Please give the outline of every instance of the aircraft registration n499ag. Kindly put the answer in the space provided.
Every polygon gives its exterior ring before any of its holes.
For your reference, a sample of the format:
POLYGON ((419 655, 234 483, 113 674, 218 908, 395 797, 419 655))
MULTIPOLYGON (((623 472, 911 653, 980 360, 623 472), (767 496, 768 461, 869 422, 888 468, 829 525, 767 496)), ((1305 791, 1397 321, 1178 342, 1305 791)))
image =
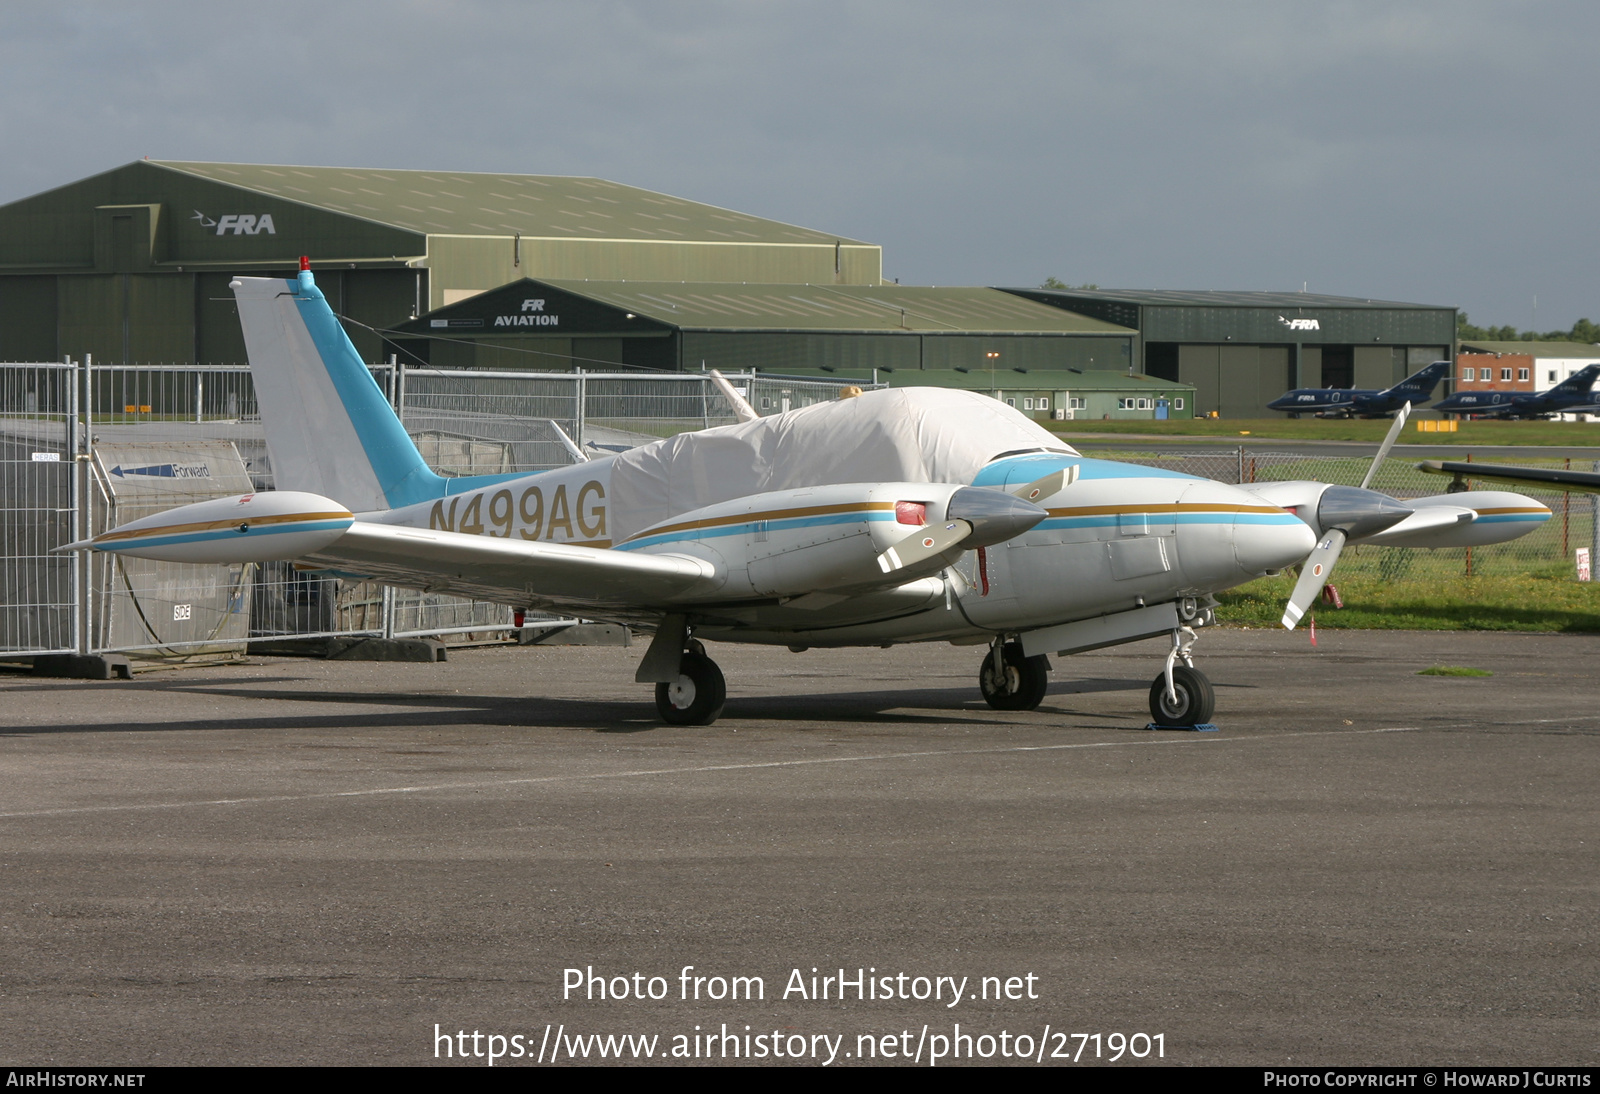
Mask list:
POLYGON ((622 623, 655 632, 635 679, 655 686, 657 709, 669 724, 710 724, 725 706, 725 680, 702 643, 711 640, 805 647, 875 646, 930 641, 989 646, 977 667, 981 693, 998 710, 1032 710, 1046 694, 1049 657, 1164 636, 1171 642, 1149 694, 1152 719, 1161 726, 1209 723, 1215 695, 1191 657, 1196 630, 1213 622, 1214 594, 1317 556, 1320 580, 1297 588, 1284 625, 1315 597, 1332 566, 1326 545, 1396 535, 1416 546, 1449 546, 1479 515, 1456 495, 1437 505, 1406 504, 1368 490, 1301 482, 1246 488, 1131 464, 1085 458, 1042 427, 995 399, 972 392, 911 388, 875 391, 762 418, 727 387, 740 420, 538 474, 443 478, 428 468, 341 328, 304 261, 296 280, 241 278, 233 282, 278 491, 181 506, 72 545, 165 560, 228 562, 279 560, 407 587, 622 623))

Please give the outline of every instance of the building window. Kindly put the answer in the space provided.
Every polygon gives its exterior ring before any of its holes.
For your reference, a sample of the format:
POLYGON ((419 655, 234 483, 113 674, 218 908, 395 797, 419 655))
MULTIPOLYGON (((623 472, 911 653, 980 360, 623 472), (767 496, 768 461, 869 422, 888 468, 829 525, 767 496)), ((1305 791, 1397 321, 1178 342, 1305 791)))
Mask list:
POLYGON ((1024 397, 1024 410, 1034 410, 1034 400, 1030 397, 1024 397))
POLYGON ((1527 381, 1529 378, 1529 368, 1519 368, 1517 371, 1517 379, 1520 381, 1527 381))
POLYGON ((1503 381, 1511 381, 1511 368, 1501 368, 1500 373, 1500 379, 1503 381))
POLYGON ((1548 382, 1552 384, 1556 383, 1557 379, 1557 374, 1555 370, 1549 370, 1547 375, 1548 377, 1548 382))
POLYGON ((1181 397, 1173 399, 1173 407, 1177 410, 1183 410, 1185 405, 1185 400, 1181 397))
POLYGON ((1476 370, 1472 367, 1467 367, 1463 369, 1462 376, 1463 382, 1473 382, 1476 378, 1476 370))
POLYGON ((1137 402, 1137 409, 1144 410, 1153 409, 1153 403, 1150 398, 1139 398, 1137 402))
POLYGON ((1050 408, 1050 400, 1048 397, 1044 397, 1037 400, 1037 409, 1043 411, 1048 411, 1050 408))
POLYGON ((1005 401, 1007 406, 1014 408, 1016 407, 1016 398, 1007 398, 1005 401))
POLYGON ((1068 408, 1074 410, 1082 410, 1087 408, 1086 398, 1082 397, 1068 397, 1068 408))

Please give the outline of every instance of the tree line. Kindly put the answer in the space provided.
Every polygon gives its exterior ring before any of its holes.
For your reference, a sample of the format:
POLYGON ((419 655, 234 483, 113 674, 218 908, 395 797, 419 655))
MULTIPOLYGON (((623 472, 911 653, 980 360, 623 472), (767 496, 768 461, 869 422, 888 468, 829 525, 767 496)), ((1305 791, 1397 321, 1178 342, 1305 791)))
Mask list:
POLYGON ((1600 326, 1587 318, 1579 319, 1569 331, 1552 331, 1546 332, 1520 331, 1513 326, 1479 327, 1471 323, 1466 312, 1460 310, 1457 314, 1457 327, 1458 339, 1464 341, 1562 341, 1591 344, 1600 343, 1600 326))

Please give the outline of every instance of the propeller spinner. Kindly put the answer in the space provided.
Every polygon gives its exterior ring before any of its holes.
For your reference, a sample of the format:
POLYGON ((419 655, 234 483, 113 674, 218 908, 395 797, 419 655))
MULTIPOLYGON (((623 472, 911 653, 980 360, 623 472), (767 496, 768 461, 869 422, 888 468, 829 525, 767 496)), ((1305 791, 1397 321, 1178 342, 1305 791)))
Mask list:
POLYGON ((1286 629, 1294 629, 1326 584, 1345 545, 1350 538, 1365 538, 1386 530, 1412 514, 1414 510, 1392 497, 1367 489, 1379 467, 1398 437, 1412 408, 1408 401, 1398 414, 1359 487, 1328 486, 1318 499, 1317 524, 1322 533, 1317 545, 1305 561, 1281 621, 1286 629))

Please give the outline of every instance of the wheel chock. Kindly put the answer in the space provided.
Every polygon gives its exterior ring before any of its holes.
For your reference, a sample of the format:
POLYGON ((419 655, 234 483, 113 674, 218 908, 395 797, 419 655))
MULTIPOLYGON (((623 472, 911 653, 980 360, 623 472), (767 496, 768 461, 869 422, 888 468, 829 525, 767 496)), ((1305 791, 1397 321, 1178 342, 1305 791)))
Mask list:
POLYGON ((1185 726, 1164 726, 1152 722, 1146 725, 1146 730, 1170 730, 1204 732, 1219 732, 1219 727, 1211 722, 1185 726))

